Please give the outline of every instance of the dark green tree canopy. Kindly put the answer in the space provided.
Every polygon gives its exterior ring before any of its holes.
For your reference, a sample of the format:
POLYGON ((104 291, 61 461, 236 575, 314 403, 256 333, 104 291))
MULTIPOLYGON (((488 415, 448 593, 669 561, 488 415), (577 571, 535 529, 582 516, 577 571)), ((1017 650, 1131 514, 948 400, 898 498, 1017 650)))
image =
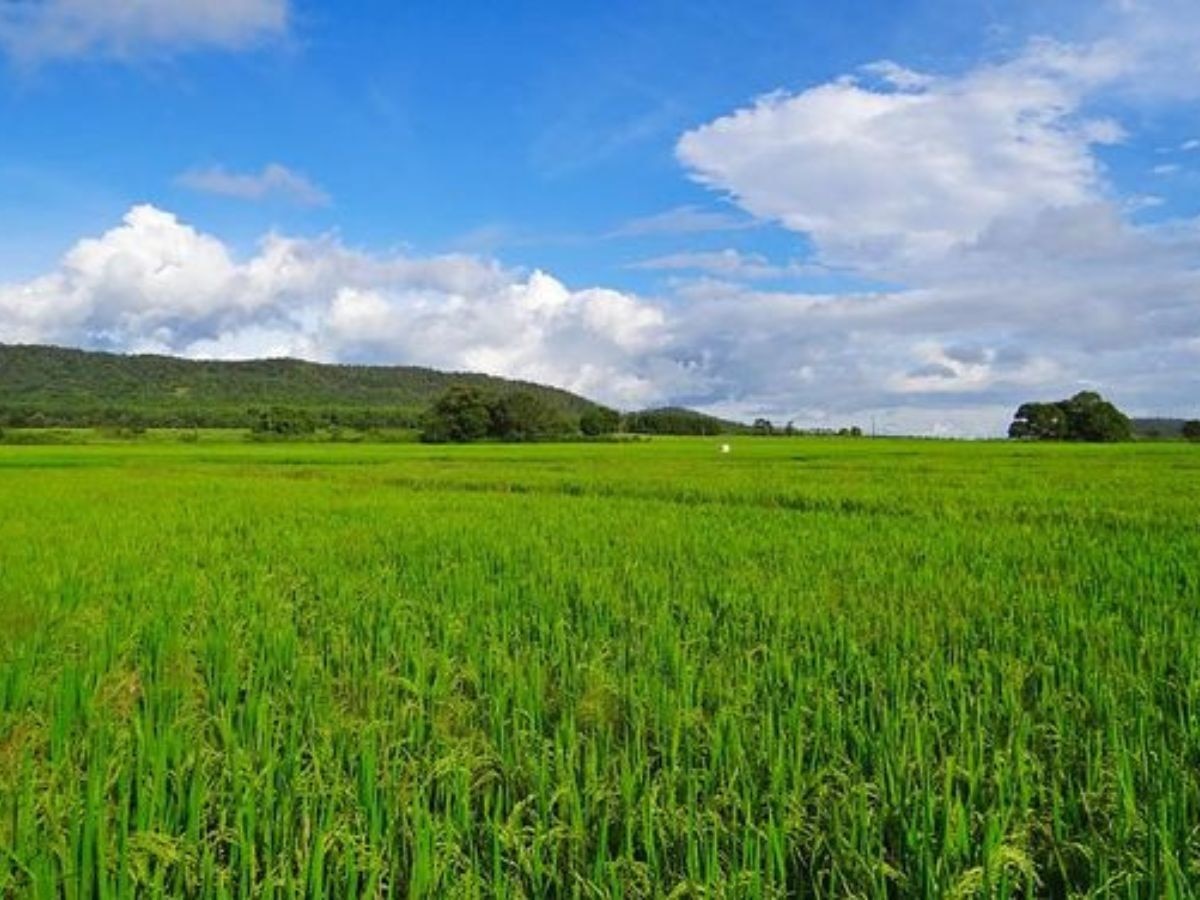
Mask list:
POLYGON ((531 392, 522 390, 499 397, 491 404, 490 411, 491 419, 490 436, 507 441, 534 441, 564 434, 570 430, 570 425, 562 415, 531 392))
POLYGON ((572 430, 572 425, 566 416, 532 391, 520 390, 501 395, 494 394, 469 385, 455 385, 438 397, 427 414, 423 423, 422 440, 433 443, 451 442, 462 443, 488 438, 507 441, 536 441, 563 435, 572 430))
POLYGON ((1200 420, 1188 420, 1182 427, 1182 436, 1189 441, 1200 441, 1200 420))
POLYGON ((453 385, 435 400, 424 420, 422 436, 424 440, 435 443, 448 442, 468 442, 484 438, 491 432, 493 419, 492 410, 496 402, 494 395, 477 387, 468 385, 453 385))
POLYGON ((580 419, 580 431, 587 436, 597 436, 615 433, 620 430, 621 420, 621 413, 607 407, 595 405, 582 412, 580 419))
POLYGON ((1009 438, 1032 440, 1058 440, 1092 442, 1111 442, 1132 440, 1133 432, 1130 419, 1113 405, 1095 392, 1081 392, 1068 399, 1055 402, 1031 402, 1020 405, 1009 429, 1009 438))

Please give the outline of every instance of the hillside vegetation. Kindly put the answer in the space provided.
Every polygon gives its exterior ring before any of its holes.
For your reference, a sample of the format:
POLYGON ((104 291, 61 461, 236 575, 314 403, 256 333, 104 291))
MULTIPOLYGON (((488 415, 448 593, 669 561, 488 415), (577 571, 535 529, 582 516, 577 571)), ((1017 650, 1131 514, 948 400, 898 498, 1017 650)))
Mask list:
POLYGON ((134 423, 162 427, 248 427, 257 420, 256 409, 282 406, 306 411, 324 421, 354 427, 415 426, 436 397, 453 385, 471 385, 499 394, 525 390, 561 413, 576 419, 593 405, 587 399, 556 388, 470 373, 448 373, 420 367, 327 365, 289 359, 241 361, 195 361, 163 356, 129 356, 52 347, 0 345, 0 426, 44 425, 73 426, 134 423))

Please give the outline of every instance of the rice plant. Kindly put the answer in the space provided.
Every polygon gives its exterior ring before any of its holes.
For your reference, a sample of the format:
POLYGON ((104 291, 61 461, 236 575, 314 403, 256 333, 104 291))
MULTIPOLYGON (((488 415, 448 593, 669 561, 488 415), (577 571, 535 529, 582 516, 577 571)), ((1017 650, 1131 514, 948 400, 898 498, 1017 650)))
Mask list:
POLYGON ((743 438, 723 454, 719 440, 661 440, 643 444, 499 447, 162 445, 0 448, 0 897, 1193 897, 1200 880, 1200 456, 1188 445, 1090 447, 743 438))

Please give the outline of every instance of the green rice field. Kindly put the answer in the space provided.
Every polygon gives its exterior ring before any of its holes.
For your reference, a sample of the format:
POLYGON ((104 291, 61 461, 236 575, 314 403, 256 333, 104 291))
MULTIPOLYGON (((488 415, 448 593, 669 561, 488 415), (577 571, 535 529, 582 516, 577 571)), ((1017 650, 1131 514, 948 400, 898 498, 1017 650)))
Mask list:
POLYGON ((726 456, 715 439, 525 446, 147 444, 0 447, 0 898, 519 897, 533 898, 1014 897, 1186 898, 1200 895, 1200 447, 1181 444, 1086 446, 874 440, 734 438, 726 456))

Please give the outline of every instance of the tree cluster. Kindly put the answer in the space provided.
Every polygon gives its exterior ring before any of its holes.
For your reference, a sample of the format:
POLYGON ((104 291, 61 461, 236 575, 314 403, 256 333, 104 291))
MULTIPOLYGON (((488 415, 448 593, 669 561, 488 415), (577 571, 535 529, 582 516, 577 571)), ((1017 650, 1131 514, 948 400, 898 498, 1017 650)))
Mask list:
POLYGON ((317 429, 317 422, 308 410, 275 406, 270 408, 253 411, 253 419, 251 427, 252 434, 262 437, 300 437, 313 434, 317 429))
POLYGON ((673 407, 668 407, 629 413, 625 418, 625 430, 633 434, 664 435, 715 435, 744 432, 746 427, 688 409, 673 407))
MULTIPOLYGON (((519 390, 504 394, 496 394, 472 385, 454 385, 435 400, 422 422, 422 441, 433 443, 464 443, 487 439, 514 442, 524 442, 546 440, 568 436, 576 431, 575 424, 565 415, 533 391, 519 390)), ((613 433, 620 428, 620 415, 613 410, 596 406, 584 411, 577 426, 587 437, 613 433)))
POLYGON ((863 432, 860 426, 853 426, 837 428, 797 428, 793 421, 788 421, 785 425, 780 426, 765 418, 757 418, 750 427, 750 433, 759 436, 780 436, 793 437, 797 436, 814 437, 863 437, 863 432))
POLYGON ((1129 418, 1112 404, 1095 392, 1081 392, 1068 399, 1055 402, 1031 402, 1020 405, 1009 429, 1009 437, 1014 439, 1091 442, 1114 442, 1131 440, 1133 436, 1132 424, 1129 418))

